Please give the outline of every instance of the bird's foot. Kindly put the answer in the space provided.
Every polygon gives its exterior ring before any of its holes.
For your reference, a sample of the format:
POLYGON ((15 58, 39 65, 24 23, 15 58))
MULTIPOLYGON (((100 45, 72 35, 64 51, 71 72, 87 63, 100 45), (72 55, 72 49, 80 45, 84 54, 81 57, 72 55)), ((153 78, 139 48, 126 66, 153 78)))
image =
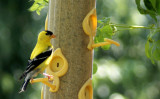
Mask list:
POLYGON ((48 77, 48 78, 50 82, 53 78, 53 76, 46 73, 43 73, 43 75, 48 77))

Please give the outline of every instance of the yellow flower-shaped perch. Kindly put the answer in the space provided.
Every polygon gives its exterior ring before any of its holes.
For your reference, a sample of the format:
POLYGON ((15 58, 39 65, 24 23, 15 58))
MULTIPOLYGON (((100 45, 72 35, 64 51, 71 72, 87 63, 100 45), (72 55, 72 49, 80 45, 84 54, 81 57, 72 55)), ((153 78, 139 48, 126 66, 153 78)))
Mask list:
POLYGON ((90 77, 85 83, 80 90, 78 94, 78 99, 93 99, 93 92, 92 81, 90 77))
POLYGON ((103 46, 113 44, 117 46, 119 46, 121 45, 117 42, 113 40, 106 38, 104 38, 104 41, 106 42, 95 43, 97 44, 92 44, 92 48, 103 46))
POLYGON ((93 40, 95 35, 96 35, 97 22, 96 9, 95 8, 91 10, 84 19, 82 24, 84 32, 88 35, 90 40, 89 39, 89 43, 87 47, 88 49, 92 50, 92 44, 95 42, 93 40))
POLYGON ((48 75, 48 78, 39 78, 30 80, 31 85, 32 84, 37 82, 41 82, 49 87, 50 87, 53 91, 56 87, 57 86, 50 83, 49 82, 49 81, 53 81, 53 76, 50 75, 50 78, 48 75))
POLYGON ((93 8, 86 16, 84 19, 82 24, 84 32, 89 36, 89 43, 87 47, 89 50, 92 50, 93 48, 102 46, 107 45, 114 44, 118 46, 120 45, 120 44, 110 39, 104 38, 104 41, 106 42, 102 42, 100 43, 94 44, 94 38, 96 34, 97 23, 96 8, 93 8))
POLYGON ((54 90, 51 86, 50 90, 51 92, 55 92, 58 91, 60 84, 59 76, 60 77, 64 75, 65 75, 68 70, 68 63, 66 59, 62 53, 61 49, 59 48, 57 48, 51 55, 50 59, 48 61, 48 67, 46 69, 46 73, 54 76, 54 80, 53 85, 56 85, 56 87, 54 90))
POLYGON ((52 54, 49 61, 49 65, 46 70, 46 73, 52 75, 57 75, 59 77, 63 76, 65 73, 66 75, 66 73, 68 69, 68 63, 66 59, 62 53, 61 49, 59 48, 57 48, 52 54))

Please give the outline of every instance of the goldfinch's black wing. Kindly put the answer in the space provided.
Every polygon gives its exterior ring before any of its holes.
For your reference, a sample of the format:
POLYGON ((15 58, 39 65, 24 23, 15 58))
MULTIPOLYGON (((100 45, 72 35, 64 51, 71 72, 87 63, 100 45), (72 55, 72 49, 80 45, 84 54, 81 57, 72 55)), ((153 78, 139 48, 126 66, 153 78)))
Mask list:
POLYGON ((32 70, 38 66, 51 55, 52 51, 52 49, 51 49, 49 50, 48 50, 38 55, 33 59, 32 60, 28 60, 28 65, 26 69, 26 71, 30 72, 32 70))
POLYGON ((51 49, 49 50, 48 50, 38 55, 33 59, 32 60, 28 60, 28 64, 26 69, 22 75, 21 75, 19 79, 21 80, 21 79, 25 77, 27 73, 28 73, 34 69, 38 66, 50 56, 52 52, 52 49, 51 49))

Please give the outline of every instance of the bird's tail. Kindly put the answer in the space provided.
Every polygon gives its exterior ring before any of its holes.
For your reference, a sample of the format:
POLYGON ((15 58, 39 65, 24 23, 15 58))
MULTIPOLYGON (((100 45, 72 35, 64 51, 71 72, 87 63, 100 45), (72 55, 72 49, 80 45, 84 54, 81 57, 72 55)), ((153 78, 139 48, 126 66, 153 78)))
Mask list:
POLYGON ((31 79, 26 79, 28 80, 25 80, 23 84, 19 93, 21 93, 25 91, 30 80, 31 79))

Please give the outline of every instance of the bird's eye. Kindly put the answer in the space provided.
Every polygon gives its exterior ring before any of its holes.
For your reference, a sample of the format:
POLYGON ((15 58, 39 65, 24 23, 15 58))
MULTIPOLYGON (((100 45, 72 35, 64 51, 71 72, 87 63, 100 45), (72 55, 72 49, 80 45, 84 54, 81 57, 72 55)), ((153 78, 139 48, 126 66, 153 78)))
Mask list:
POLYGON ((47 32, 46 35, 51 35, 54 34, 50 31, 45 31, 47 32))

